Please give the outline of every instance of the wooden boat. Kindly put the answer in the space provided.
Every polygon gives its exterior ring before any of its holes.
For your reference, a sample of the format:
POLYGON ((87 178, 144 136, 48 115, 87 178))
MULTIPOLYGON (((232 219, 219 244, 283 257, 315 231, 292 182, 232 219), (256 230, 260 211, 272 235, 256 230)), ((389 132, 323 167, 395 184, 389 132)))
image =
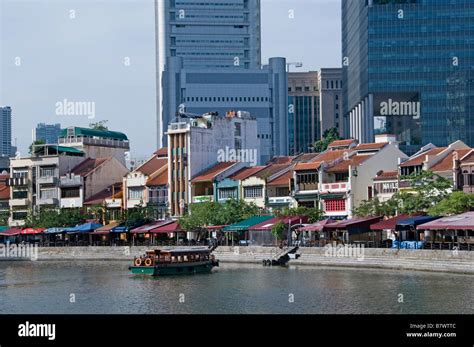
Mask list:
POLYGON ((134 258, 133 265, 128 268, 134 274, 138 274, 155 276, 178 275, 182 275, 202 273, 210 273, 214 267, 219 266, 219 261, 215 259, 215 256, 211 254, 215 247, 211 248, 183 249, 159 249, 147 251, 144 255, 134 258))

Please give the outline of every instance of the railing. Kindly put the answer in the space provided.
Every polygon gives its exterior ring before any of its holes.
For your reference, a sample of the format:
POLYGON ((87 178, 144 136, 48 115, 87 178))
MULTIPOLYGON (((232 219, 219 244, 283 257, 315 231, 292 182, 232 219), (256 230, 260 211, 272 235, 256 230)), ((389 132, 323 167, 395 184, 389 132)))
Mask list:
POLYGON ((207 196, 197 196, 193 197, 193 203, 199 203, 208 202, 212 202, 213 200, 213 196, 211 195, 207 196))
POLYGON ((67 176, 65 177, 61 177, 60 179, 60 183, 61 187, 67 187, 82 186, 83 178, 80 176, 70 176, 72 177, 67 176))
POLYGON ((27 186, 28 184, 29 183, 27 178, 25 177, 12 177, 14 178, 9 178, 7 181, 7 186, 13 187, 18 186, 27 186))
POLYGON ((292 197, 288 196, 284 196, 286 197, 269 197, 268 199, 268 203, 271 204, 288 204, 292 202, 292 197))
POLYGON ((74 144, 78 145, 80 144, 100 146, 106 147, 110 147, 127 149, 131 148, 128 141, 121 140, 107 139, 93 138, 77 136, 78 137, 67 137, 59 139, 59 144, 74 144))
POLYGON ((336 183, 323 183, 322 185, 322 189, 323 191, 334 192, 345 192, 349 190, 349 183, 347 182, 340 182, 336 183))

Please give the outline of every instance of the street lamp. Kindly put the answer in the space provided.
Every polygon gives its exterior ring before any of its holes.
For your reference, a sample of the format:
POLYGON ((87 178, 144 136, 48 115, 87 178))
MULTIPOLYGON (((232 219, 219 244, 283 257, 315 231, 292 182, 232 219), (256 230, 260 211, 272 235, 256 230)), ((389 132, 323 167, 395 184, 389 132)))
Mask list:
POLYGON ((303 63, 301 62, 290 62, 286 64, 287 66, 287 72, 290 72, 290 66, 295 66, 297 68, 301 68, 303 67, 303 63))

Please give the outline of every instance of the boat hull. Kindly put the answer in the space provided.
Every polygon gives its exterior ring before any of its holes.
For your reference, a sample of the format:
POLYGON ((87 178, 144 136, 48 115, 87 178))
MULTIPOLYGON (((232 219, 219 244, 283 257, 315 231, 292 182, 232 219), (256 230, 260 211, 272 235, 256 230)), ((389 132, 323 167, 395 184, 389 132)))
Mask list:
POLYGON ((189 275, 203 273, 210 273, 215 266, 219 266, 217 262, 209 261, 204 262, 195 263, 171 264, 161 264, 153 266, 148 267, 144 266, 134 266, 128 267, 132 274, 142 275, 159 276, 189 275))

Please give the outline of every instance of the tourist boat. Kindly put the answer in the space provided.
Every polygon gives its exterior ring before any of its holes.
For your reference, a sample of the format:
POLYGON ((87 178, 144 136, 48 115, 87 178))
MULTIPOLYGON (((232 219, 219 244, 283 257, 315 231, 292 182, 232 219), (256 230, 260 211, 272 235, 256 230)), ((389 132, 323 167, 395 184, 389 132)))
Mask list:
POLYGON ((128 268, 134 274, 139 274, 155 276, 176 275, 180 275, 202 273, 210 273, 214 267, 219 266, 219 261, 215 259, 215 256, 211 254, 215 247, 211 248, 183 249, 158 249, 147 251, 144 255, 134 258, 133 265, 128 268))

